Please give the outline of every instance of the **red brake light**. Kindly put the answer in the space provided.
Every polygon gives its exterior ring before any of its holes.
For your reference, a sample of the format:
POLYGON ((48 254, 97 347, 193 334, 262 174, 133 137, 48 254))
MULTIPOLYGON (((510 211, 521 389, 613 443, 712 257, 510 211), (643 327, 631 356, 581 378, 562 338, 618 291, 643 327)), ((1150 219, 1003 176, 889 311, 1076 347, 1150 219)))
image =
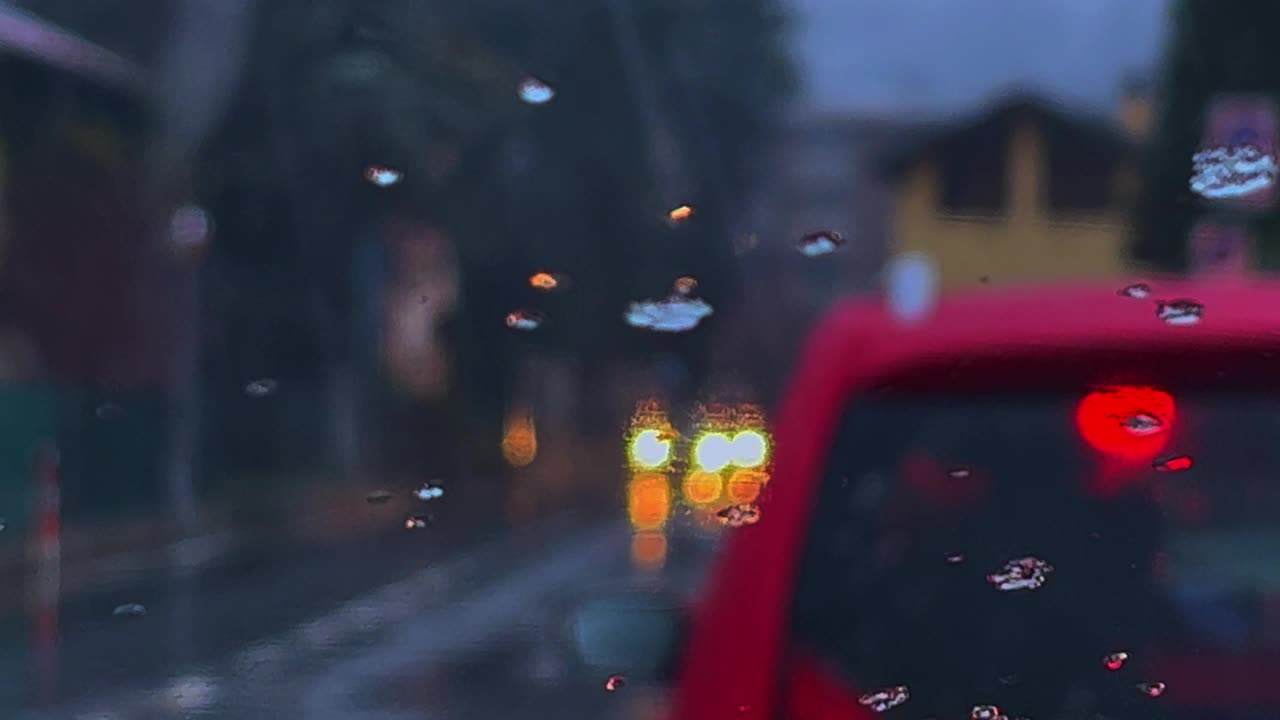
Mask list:
POLYGON ((1081 401, 1077 409, 1077 427, 1083 439, 1093 448, 1107 455, 1121 459, 1150 462, 1168 443, 1169 431, 1176 419, 1175 403, 1171 394, 1149 387, 1116 387, 1092 392, 1081 401))

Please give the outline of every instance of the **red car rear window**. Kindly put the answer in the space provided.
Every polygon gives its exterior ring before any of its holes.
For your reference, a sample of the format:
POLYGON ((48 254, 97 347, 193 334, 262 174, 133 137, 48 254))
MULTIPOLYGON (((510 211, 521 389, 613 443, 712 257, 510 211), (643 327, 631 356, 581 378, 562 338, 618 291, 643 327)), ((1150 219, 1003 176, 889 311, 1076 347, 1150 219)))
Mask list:
POLYGON ((793 607, 792 634, 796 646, 836 671, 873 711, 905 717, 1038 718, 1237 717, 1280 710, 1280 695, 1267 683, 1241 684, 1216 676, 1216 667, 1280 668, 1280 482, 1274 479, 1280 460, 1280 402, 1260 395, 1197 393, 1188 397, 1162 392, 1136 395, 1137 405, 1089 395, 950 396, 888 395, 857 404, 846 417, 817 501, 793 607))

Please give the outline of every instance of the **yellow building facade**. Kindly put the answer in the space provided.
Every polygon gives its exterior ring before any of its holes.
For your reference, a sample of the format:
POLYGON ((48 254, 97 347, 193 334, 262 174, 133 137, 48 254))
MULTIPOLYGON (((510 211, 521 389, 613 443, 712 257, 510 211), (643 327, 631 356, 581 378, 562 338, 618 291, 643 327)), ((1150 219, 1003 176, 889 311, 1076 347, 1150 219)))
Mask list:
POLYGON ((1013 97, 966 120, 934 127, 894 155, 887 167, 893 194, 890 239, 892 252, 923 252, 936 259, 944 289, 982 284, 1021 283, 1119 276, 1127 269, 1130 201, 1137 185, 1137 135, 1122 123, 1075 116, 1050 103, 1033 98, 1013 97))

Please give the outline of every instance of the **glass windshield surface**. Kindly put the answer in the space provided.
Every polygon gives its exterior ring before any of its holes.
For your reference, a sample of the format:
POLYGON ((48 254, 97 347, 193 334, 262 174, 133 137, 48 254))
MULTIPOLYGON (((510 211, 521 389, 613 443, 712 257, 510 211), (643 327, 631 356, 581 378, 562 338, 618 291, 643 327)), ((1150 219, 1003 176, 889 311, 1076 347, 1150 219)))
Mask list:
POLYGON ((1249 711, 1275 712, 1280 696, 1268 683, 1219 684, 1228 672, 1239 681, 1275 669, 1280 658, 1280 573, 1275 559, 1280 540, 1280 486, 1274 481, 1280 413, 1274 397, 1256 394, 1140 395, 1137 403, 1084 393, 1009 397, 901 397, 854 404, 845 421, 815 507, 795 603, 794 630, 797 646, 835 669, 872 709, 915 717, 1252 717, 1249 711))

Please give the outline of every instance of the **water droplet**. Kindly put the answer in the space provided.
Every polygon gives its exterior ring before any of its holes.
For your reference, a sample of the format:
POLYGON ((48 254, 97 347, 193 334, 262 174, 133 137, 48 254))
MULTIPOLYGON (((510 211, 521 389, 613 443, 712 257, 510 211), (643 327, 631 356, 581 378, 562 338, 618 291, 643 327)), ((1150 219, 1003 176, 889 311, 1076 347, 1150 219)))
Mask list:
POLYGON ((425 483, 415 491, 415 497, 425 502, 433 500, 443 496, 445 490, 440 484, 425 483))
POLYGON ((0 516, 0 533, 7 529, 7 519, 0 516))
POLYGON ((1191 469, 1193 465, 1193 460, 1190 456, 1184 455, 1176 455, 1156 459, 1153 463, 1153 467, 1158 471, 1165 472, 1178 472, 1191 469))
POLYGON ((1160 697, 1164 692, 1167 686, 1162 682, 1149 682, 1147 683, 1140 683, 1136 686, 1139 691, 1151 697, 1160 697))
POLYGON ((549 85, 534 77, 527 77, 519 83, 517 90, 519 98, 524 102, 533 105, 543 105, 555 98, 555 91, 549 85))
POLYGON ((405 521, 405 529, 422 529, 427 527, 430 521, 429 516, 416 515, 408 517, 405 521))
POLYGON ((833 253, 842 248, 846 244, 846 240, 840 233, 829 230, 823 230, 806 233, 796 243, 796 247, 799 252, 806 257, 817 257, 833 253))
POLYGON ((961 553, 953 553, 946 556, 946 562, 950 564, 960 564, 964 562, 965 556, 961 553))
POLYGON ((1168 325, 1182 326, 1197 325, 1203 318, 1203 305, 1193 300, 1183 299, 1157 303, 1156 316, 1168 325))
POLYGON ((859 704, 870 709, 874 712, 884 712, 905 703, 910 697, 909 688, 905 686, 894 686, 861 695, 858 699, 859 704))
POLYGON ((117 606, 113 611, 113 616, 124 617, 140 617, 146 615, 147 611, 144 605, 137 603, 127 603, 117 606))
POLYGON ((673 223, 678 223, 683 222, 691 218, 694 214, 694 208, 688 205, 680 205, 670 210, 667 214, 669 221, 673 223))
POLYGON ((659 301, 650 300, 630 303, 624 317, 627 324, 633 327, 660 332, 683 332, 691 330, 698 326, 702 320, 714 313, 713 308, 703 300, 679 294, 674 294, 665 300, 659 301))
POLYGON ((1145 283, 1135 283, 1126 286, 1117 292, 1118 294, 1125 297, 1136 299, 1145 299, 1150 297, 1153 292, 1151 286, 1145 283))
POLYGON ((759 521, 760 513, 758 505, 754 503, 743 503, 724 508, 717 512, 716 516, 723 524, 729 527, 737 528, 755 524, 759 521))
POLYGON ((543 316, 536 311, 525 309, 510 312, 506 317, 505 322, 508 328, 524 331, 532 331, 537 329, 543 323, 543 316))
POLYGON ((992 705, 975 705, 971 710, 970 716, 971 720, 1000 720, 1003 716, 999 707, 992 705))
POLYGON ((366 501, 370 504, 386 504, 391 498, 393 494, 388 491, 380 489, 372 491, 366 495, 366 501))
POLYGON ((1042 560, 1031 556, 1008 561, 1000 572, 989 574, 985 579, 1000 591, 1034 590, 1041 587, 1046 581, 1049 574, 1053 572, 1054 567, 1042 560))
POLYGON ((685 276, 677 278, 673 285, 675 292, 681 295, 689 295, 697 288, 698 284, 697 280, 690 276, 685 276))
POLYGON ((1104 666, 1111 671, 1116 671, 1120 670, 1128 659, 1128 654, 1124 652, 1117 652, 1106 656, 1103 660, 1104 666))
POLYGON ((551 291, 560 289, 564 289, 567 284, 567 278, 562 275, 545 272, 539 272, 529 277, 529 282, 530 286, 538 290, 545 291, 551 291))
POLYGON ((268 378, 263 378, 249 382, 245 387, 245 391, 250 397, 259 398, 267 396, 275 392, 278 386, 275 380, 268 378))
POLYGON ((1224 146, 1206 149, 1193 154, 1193 170, 1189 185, 1192 192, 1208 199, 1220 200, 1246 197, 1270 187, 1275 183, 1278 171, 1276 158, 1254 144, 1242 143, 1231 146, 1224 146))
POLYGON ((1144 412, 1137 412, 1125 418, 1122 424, 1123 428, 1132 435, 1138 437, 1148 437, 1157 434, 1165 429, 1165 424, 1160 418, 1152 414, 1144 412))
POLYGON ((364 172, 365 179, 376 186, 381 187, 389 187, 398 183, 403 179, 403 173, 396 169, 385 165, 377 164, 367 166, 364 172))
POLYGON ((970 478, 972 474, 970 469, 965 467, 956 467, 948 470, 947 473, 950 478, 955 479, 966 479, 970 478))
POLYGON ((624 676, 620 674, 612 674, 605 680, 605 689, 610 692, 616 691, 622 688, 626 685, 626 680, 624 676))

